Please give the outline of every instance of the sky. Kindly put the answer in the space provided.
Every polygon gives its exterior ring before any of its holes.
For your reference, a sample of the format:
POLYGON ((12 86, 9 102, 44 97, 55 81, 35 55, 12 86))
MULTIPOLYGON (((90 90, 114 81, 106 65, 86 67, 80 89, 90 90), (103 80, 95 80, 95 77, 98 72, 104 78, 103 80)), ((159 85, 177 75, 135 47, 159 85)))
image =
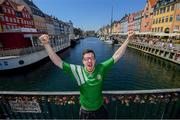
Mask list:
POLYGON ((112 7, 113 9, 113 20, 119 20, 126 14, 132 13, 141 10, 145 7, 146 1, 147 0, 33 0, 33 1, 44 13, 55 16, 61 20, 68 22, 70 19, 73 23, 74 27, 76 27, 80 28, 84 30, 94 30, 96 31, 102 27, 107 25, 111 23, 111 19, 112 7))

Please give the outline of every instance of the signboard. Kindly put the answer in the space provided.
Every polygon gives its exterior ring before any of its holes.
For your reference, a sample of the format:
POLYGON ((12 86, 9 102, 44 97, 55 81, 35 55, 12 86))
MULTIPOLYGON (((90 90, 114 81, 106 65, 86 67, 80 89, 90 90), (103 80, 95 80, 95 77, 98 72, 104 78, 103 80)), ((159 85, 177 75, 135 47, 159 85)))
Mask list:
POLYGON ((38 103, 35 101, 17 101, 19 100, 14 101, 10 100, 9 103, 12 111, 15 112, 19 112, 34 113, 41 113, 41 109, 40 108, 39 103, 38 103))

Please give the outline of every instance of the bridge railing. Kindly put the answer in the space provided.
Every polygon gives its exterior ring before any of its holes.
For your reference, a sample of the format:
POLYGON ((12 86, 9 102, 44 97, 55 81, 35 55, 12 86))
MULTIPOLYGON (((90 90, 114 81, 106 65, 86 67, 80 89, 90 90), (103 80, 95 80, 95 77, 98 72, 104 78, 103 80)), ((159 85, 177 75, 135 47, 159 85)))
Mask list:
MULTIPOLYGON (((79 92, 19 92, 11 91, 13 92, 0 91, 0 119, 66 119, 79 119, 79 92)), ((137 119, 154 119, 152 118, 161 119, 176 119, 180 118, 180 113, 179 115, 180 107, 180 89, 158 89, 156 90, 147 90, 125 91, 103 91, 104 99, 104 103, 109 112, 109 118, 114 119, 119 119, 123 118, 123 119, 127 118, 128 119, 132 118, 137 119)))

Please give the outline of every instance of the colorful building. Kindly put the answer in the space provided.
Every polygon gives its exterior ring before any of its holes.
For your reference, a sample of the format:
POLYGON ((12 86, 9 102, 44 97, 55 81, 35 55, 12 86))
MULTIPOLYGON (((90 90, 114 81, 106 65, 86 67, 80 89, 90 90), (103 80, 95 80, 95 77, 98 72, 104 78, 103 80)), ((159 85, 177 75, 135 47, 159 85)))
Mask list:
POLYGON ((43 32, 48 32, 47 29, 45 17, 44 13, 34 4, 32 0, 14 0, 28 7, 29 12, 32 14, 35 26, 35 28, 38 30, 36 31, 43 32))
POLYGON ((159 0, 155 6, 153 12, 153 21, 152 28, 152 32, 168 32, 166 33, 170 32, 171 33, 176 32, 180 32, 179 25, 180 27, 180 1, 178 0, 159 0))
POLYGON ((153 11, 154 7, 156 4, 158 0, 147 0, 146 7, 145 5, 143 12, 142 10, 142 15, 141 28, 141 32, 150 32, 151 30, 153 19, 153 11))
POLYGON ((20 28, 34 28, 34 23, 32 17, 28 11, 27 10, 25 6, 18 4, 10 0, 0 0, 0 31, 2 32, 6 32, 14 30, 20 28))
POLYGON ((53 17, 46 14, 45 15, 46 24, 47 28, 47 31, 49 35, 55 35, 55 25, 54 27, 53 17))
POLYGON ((174 18, 175 18, 173 22, 172 28, 173 32, 178 32, 179 34, 180 30, 180 2, 177 2, 175 5, 175 9, 174 18))
POLYGON ((141 27, 142 15, 142 11, 139 11, 135 13, 134 18, 134 31, 136 32, 140 32, 141 27))
POLYGON ((128 31, 128 16, 126 14, 120 21, 121 24, 120 29, 120 33, 127 33, 128 31))
POLYGON ((134 31, 134 21, 135 13, 131 13, 128 17, 128 31, 134 31))
POLYGON ((120 33, 120 28, 121 26, 120 21, 114 21, 112 24, 112 34, 116 34, 120 33))

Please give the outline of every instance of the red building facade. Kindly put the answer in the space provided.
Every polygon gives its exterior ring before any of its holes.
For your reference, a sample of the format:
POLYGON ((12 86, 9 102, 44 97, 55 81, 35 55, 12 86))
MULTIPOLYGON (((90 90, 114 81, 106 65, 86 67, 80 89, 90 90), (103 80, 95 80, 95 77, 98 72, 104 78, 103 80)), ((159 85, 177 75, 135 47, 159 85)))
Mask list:
POLYGON ((10 0, 0 0, 0 32, 6 32, 14 30, 12 29, 23 28, 34 28, 34 24, 32 16, 30 14, 25 7, 25 6, 18 4, 10 0))
POLYGON ((143 14, 143 16, 141 24, 141 32, 151 32, 152 23, 153 19, 153 8, 157 2, 159 0, 148 0, 142 14, 143 14))
POLYGON ((134 23, 134 21, 135 13, 133 13, 129 15, 128 18, 128 31, 134 31, 134 26, 135 28, 134 23))

